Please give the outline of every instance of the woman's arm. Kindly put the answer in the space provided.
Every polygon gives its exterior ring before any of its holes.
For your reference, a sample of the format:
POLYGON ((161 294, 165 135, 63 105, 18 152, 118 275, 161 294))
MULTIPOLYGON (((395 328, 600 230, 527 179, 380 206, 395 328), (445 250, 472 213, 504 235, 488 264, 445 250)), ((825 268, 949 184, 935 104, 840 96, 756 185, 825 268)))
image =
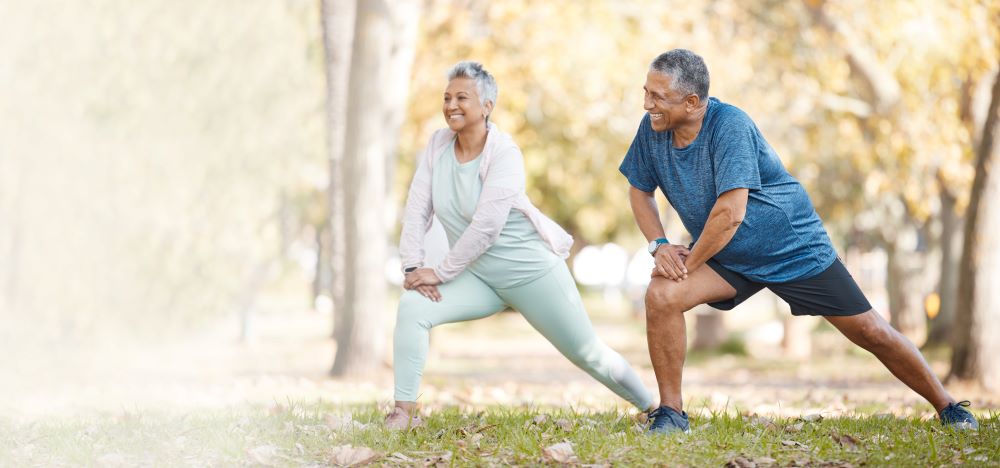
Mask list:
POLYGON ((429 160, 438 133, 434 133, 427 146, 419 155, 417 168, 409 189, 403 217, 399 249, 402 269, 422 266, 424 261, 424 237, 432 222, 432 190, 431 186, 432 176, 429 160))
MULTIPOLYGON (((447 282, 453 279, 495 243, 507 221, 509 213, 519 196, 524 191, 525 179, 523 160, 520 150, 515 147, 495 156, 488 170, 472 221, 439 265, 432 269, 434 274, 440 282, 447 282)), ((427 275, 422 275, 411 286, 415 287, 424 284, 437 284, 427 275)))

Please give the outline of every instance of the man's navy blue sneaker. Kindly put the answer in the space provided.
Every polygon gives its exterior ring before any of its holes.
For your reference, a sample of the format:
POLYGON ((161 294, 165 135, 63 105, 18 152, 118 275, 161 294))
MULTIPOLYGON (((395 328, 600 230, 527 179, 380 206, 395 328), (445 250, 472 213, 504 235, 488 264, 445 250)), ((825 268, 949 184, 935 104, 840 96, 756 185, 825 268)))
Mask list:
POLYGON ((959 430, 978 430, 979 426, 977 421, 973 415, 966 408, 972 404, 967 400, 955 403, 951 403, 946 407, 940 411, 939 416, 943 425, 959 430))
POLYGON ((688 418, 686 412, 678 412, 672 408, 667 406, 662 406, 649 413, 649 418, 651 423, 647 431, 650 434, 667 434, 675 432, 690 432, 690 428, 688 418))

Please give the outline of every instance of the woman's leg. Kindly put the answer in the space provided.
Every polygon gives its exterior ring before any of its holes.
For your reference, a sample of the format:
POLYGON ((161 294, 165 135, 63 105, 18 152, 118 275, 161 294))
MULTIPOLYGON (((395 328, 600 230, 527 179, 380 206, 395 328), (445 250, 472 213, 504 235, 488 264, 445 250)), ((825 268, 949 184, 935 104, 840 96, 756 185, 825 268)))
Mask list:
POLYGON ((620 396, 644 411, 650 408, 653 402, 650 394, 637 374, 623 357, 605 344, 598 338, 585 311, 575 283, 565 263, 561 263, 544 276, 525 285, 507 289, 498 289, 497 293, 509 304, 521 312, 528 322, 556 347, 564 356, 620 396))
POLYGON ((446 323, 477 319, 489 316, 501 310, 506 305, 492 289, 470 272, 464 271, 452 281, 438 286, 442 301, 436 303, 424 297, 415 291, 405 291, 400 298, 394 335, 394 355, 395 398, 398 406, 408 409, 416 400, 428 349, 430 328, 446 323))

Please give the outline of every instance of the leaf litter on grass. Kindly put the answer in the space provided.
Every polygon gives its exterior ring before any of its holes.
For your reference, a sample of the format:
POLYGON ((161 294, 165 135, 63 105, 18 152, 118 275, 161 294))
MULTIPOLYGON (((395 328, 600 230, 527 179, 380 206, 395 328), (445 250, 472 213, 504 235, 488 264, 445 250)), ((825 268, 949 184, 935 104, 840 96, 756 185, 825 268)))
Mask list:
POLYGON ((336 446, 331 449, 329 459, 329 463, 337 466, 361 466, 373 462, 382 456, 382 455, 368 447, 354 447, 349 443, 344 445, 336 446))
POLYGON ((542 452, 544 458, 555 462, 567 464, 572 463, 578 463, 579 461, 575 454, 571 443, 567 441, 548 446, 543 449, 542 452))

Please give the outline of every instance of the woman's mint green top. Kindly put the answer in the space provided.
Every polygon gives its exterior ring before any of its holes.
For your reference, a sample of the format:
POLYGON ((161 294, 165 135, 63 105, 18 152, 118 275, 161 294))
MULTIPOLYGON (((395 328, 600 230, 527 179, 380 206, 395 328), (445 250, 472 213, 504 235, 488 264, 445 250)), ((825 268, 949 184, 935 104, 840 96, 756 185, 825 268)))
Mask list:
MULTIPOLYGON (((545 244, 530 221, 522 212, 512 209, 497 241, 467 268, 491 287, 502 289, 523 285, 542 276, 562 260, 545 244)), ((444 228, 450 247, 454 245, 471 223, 482 188, 482 182, 479 176, 481 157, 461 164, 456 159, 453 141, 438 157, 434 165, 432 185, 432 196, 434 211, 444 228)), ((510 158, 510 163, 521 163, 518 159, 510 158)))

